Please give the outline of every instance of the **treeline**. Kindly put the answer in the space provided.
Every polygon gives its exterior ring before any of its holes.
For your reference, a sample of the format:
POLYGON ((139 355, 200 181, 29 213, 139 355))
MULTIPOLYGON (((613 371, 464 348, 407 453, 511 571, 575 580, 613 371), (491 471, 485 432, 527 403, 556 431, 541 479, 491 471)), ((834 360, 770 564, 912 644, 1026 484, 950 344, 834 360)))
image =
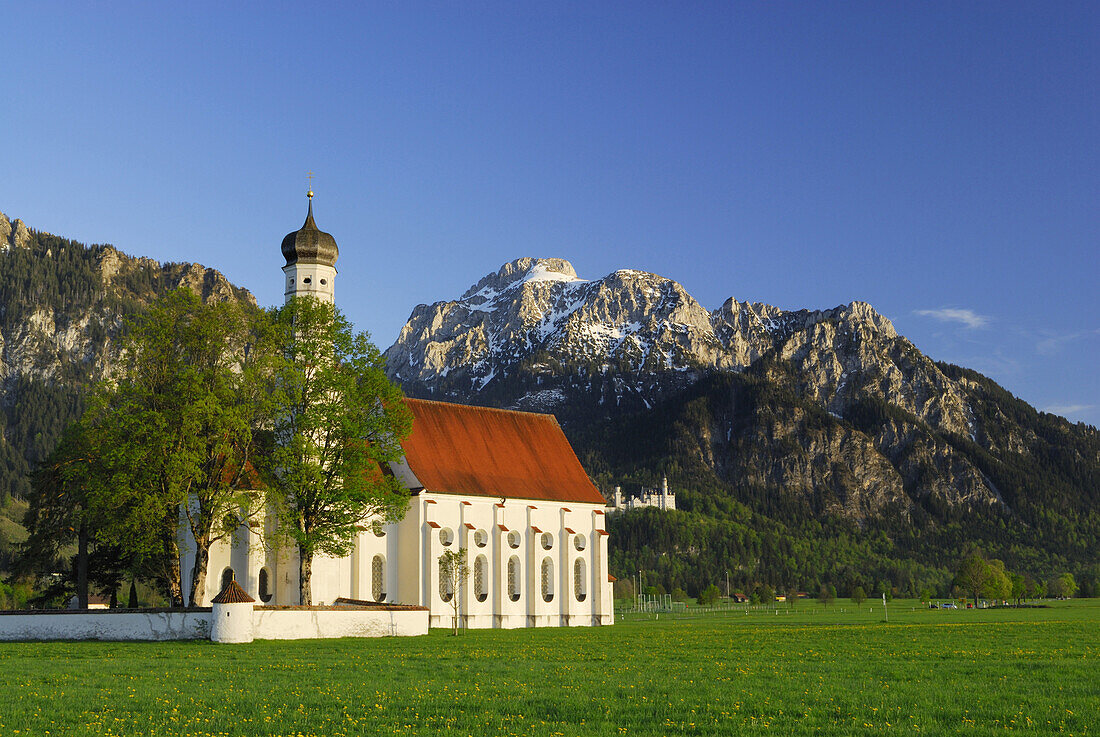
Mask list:
POLYGON ((858 586, 871 591, 884 580, 897 595, 915 596, 924 589, 947 590, 952 576, 949 570, 894 556, 894 546, 884 534, 864 534, 856 527, 838 520, 810 521, 795 529, 754 514, 746 524, 687 512, 644 509, 608 516, 608 523, 614 544, 611 548, 609 564, 614 575, 628 577, 641 572, 646 581, 668 592, 680 589, 695 597, 714 583, 725 593, 727 579, 732 591, 752 591, 761 586, 784 592, 791 590, 816 592, 824 585, 832 585, 845 597, 858 586))
MULTIPOLYGON (((84 412, 86 392, 103 372, 111 341, 118 336, 126 318, 142 313, 154 299, 171 289, 182 266, 129 258, 107 245, 88 245, 32 229, 26 247, 12 248, 0 254, 0 337, 10 371, 0 387, 0 573, 9 570, 13 546, 23 538, 21 521, 34 470, 57 444, 63 430, 84 412), (39 319, 51 321, 58 331, 69 331, 68 342, 40 341, 32 326, 39 319), (112 260, 110 282, 104 282, 103 261, 112 260)), ((247 301, 243 290, 235 293, 240 302, 247 301)))
POLYGON ((330 304, 310 298, 294 298, 281 308, 262 312, 230 301, 205 303, 187 288, 169 292, 129 323, 120 337, 117 365, 110 379, 97 383, 79 420, 69 425, 34 474, 25 521, 29 537, 20 547, 13 582, 34 585, 38 605, 60 605, 74 592, 83 607, 96 589, 113 598, 123 583, 129 582, 128 606, 138 606, 138 583, 154 587, 172 607, 203 602, 211 547, 243 528, 264 528, 264 545, 293 545, 298 551, 300 604, 311 604, 311 564, 316 555, 346 556, 366 519, 392 521, 402 517, 409 496, 394 476, 379 471, 398 458, 412 422, 399 390, 385 378, 381 353, 330 304), (193 567, 181 571, 181 553, 193 552, 193 567))
POLYGON ((870 393, 862 395, 838 418, 799 396, 794 379, 783 362, 766 358, 743 374, 711 376, 651 410, 620 419, 568 428, 581 460, 605 494, 620 485, 628 495, 667 476, 676 495, 679 512, 638 511, 609 517, 612 525, 611 570, 615 576, 630 576, 644 570, 668 592, 678 588, 697 596, 709 584, 724 584, 728 570, 731 585, 751 591, 756 585, 813 592, 832 584, 843 596, 859 587, 872 592, 884 581, 898 594, 916 596, 927 589, 947 596, 961 555, 975 543, 1029 579, 1045 581, 1067 572, 1076 577, 1081 595, 1100 594, 1100 566, 1094 541, 1100 537, 1100 437, 1094 429, 1035 411, 980 375, 956 367, 940 366, 951 376, 971 379, 972 405, 980 416, 981 433, 975 441, 935 431, 906 411, 870 393), (828 512, 828 501, 857 491, 868 480, 845 476, 848 470, 819 466, 816 478, 823 480, 809 493, 792 493, 781 485, 767 483, 766 465, 795 459, 810 466, 821 461, 807 454, 803 444, 816 437, 848 437, 855 431, 871 438, 888 423, 911 430, 918 443, 881 451, 902 477, 910 504, 889 504, 865 518, 846 518, 828 512), (1005 499, 1007 507, 953 504, 924 490, 940 471, 920 455, 920 442, 951 447, 979 470, 1005 499), (1002 450, 1023 445, 1022 453, 1002 450))

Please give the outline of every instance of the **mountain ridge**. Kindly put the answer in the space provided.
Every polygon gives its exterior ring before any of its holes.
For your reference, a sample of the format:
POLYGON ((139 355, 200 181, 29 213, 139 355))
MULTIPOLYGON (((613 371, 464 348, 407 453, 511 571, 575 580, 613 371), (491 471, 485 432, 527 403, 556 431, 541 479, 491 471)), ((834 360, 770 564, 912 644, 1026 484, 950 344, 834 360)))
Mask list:
POLYGON ((56 443, 62 428, 82 412, 84 390, 106 373, 111 361, 111 346, 126 317, 139 313, 158 294, 180 287, 190 288, 204 300, 237 300, 255 306, 255 299, 249 292, 230 283, 219 271, 194 263, 160 263, 148 258, 130 256, 107 244, 87 245, 32 228, 0 212, 0 259, 5 279, 0 280, 0 503, 21 498, 29 491, 29 474, 35 463, 46 455, 56 443))
MULTIPOLYGON (((493 406, 554 412, 604 494, 620 484, 630 492, 669 476, 690 514, 728 516, 731 504, 743 504, 750 513, 803 530, 813 520, 890 530, 892 544, 930 565, 943 566, 944 547, 961 546, 966 525, 982 531, 976 540, 1026 569, 1098 564, 1085 541, 1100 532, 1100 440, 1095 429, 1038 412, 978 373, 931 360, 868 303, 856 301, 825 310, 784 310, 764 303, 729 300, 709 311, 672 279, 625 268, 594 280, 581 279, 566 259, 516 259, 476 282, 460 298, 417 306, 386 355, 391 375, 410 395, 493 406), (924 552, 916 542, 922 531, 940 547, 924 552), (1034 538, 1022 545, 1003 530, 1034 538)), ((666 581, 690 589, 661 555, 646 558, 641 549, 626 549, 619 564, 666 571, 666 581)), ((618 521, 625 539, 639 539, 627 522, 618 521)), ((696 570, 690 586, 704 583, 696 570)), ((935 586, 944 588, 941 568, 935 586)), ((759 580, 774 574, 758 569, 759 580)))
MULTIPOLYGON (((882 578, 911 593, 926 583, 944 592, 951 560, 965 544, 978 543, 1016 568, 1040 575, 1068 569, 1099 580, 1094 542, 1100 535, 1100 442, 1095 429, 1038 412, 975 371, 931 361, 870 305, 859 301, 823 310, 789 310, 732 298, 710 311, 673 280, 626 268, 591 281, 580 278, 567 260, 518 258, 475 282, 460 298, 416 307, 387 356, 392 374, 412 396, 555 413, 590 475, 604 492, 619 484, 629 493, 668 475, 683 510, 663 516, 643 512, 613 516, 612 571, 653 570, 665 584, 696 592, 729 570, 738 586, 759 582, 813 589, 819 582, 873 586, 882 578)), ((109 347, 123 320, 167 289, 185 285, 208 299, 255 300, 211 268, 131 257, 107 245, 85 246, 0 216, 0 253, 6 278, 0 284, 0 505, 16 509, 34 462, 54 447, 61 428, 81 412, 83 390, 108 368, 109 347)), ((18 529, 0 516, 0 561, 18 529)))

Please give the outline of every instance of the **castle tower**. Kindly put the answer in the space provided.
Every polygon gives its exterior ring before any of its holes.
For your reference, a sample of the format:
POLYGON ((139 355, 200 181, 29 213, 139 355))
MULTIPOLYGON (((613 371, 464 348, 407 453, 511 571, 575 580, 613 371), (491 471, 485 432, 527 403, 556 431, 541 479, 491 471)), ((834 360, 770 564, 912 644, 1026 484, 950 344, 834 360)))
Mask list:
POLYGON ((338 248, 333 236, 318 229, 314 220, 312 209, 313 191, 308 191, 309 209, 304 225, 297 231, 290 233, 282 240, 281 250, 287 264, 283 267, 285 278, 285 301, 297 296, 310 296, 334 304, 334 283, 337 272, 335 265, 338 255, 338 248))

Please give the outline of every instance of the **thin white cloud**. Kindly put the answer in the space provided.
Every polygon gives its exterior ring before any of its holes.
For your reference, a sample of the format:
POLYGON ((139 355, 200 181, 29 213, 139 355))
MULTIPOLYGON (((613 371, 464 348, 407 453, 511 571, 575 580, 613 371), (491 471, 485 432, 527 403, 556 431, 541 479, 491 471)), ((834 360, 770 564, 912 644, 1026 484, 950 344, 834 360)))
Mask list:
POLYGON ((969 309, 944 308, 936 309, 915 310, 914 314, 933 318, 942 322, 954 322, 959 323, 970 329, 975 329, 984 327, 991 321, 990 317, 979 314, 969 309))
POLYGON ((1052 414, 1054 414, 1069 418, 1073 415, 1077 415, 1093 409, 1096 405, 1088 404, 1073 404, 1069 405, 1054 405, 1043 408, 1043 411, 1052 414))
POLYGON ((1053 355, 1059 353, 1063 345, 1094 336, 1100 335, 1100 329, 1082 331, 1064 334, 1051 334, 1047 333, 1043 339, 1037 342, 1036 347, 1036 351, 1043 355, 1053 355))

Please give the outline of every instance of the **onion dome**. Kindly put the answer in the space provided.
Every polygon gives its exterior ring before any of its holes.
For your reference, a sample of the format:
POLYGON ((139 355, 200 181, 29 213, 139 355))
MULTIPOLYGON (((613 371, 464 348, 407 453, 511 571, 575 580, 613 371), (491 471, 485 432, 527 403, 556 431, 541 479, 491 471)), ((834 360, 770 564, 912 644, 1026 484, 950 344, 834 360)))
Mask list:
POLYGON ((256 601, 242 589, 234 578, 217 596, 212 599, 212 603, 219 604, 242 603, 251 603, 256 601))
POLYGON ((281 246, 282 253, 288 266, 296 263, 316 263, 334 267, 336 261, 338 257, 338 248, 333 236, 318 229, 314 220, 312 209, 312 192, 310 192, 309 208, 306 220, 302 228, 285 236, 281 246))

